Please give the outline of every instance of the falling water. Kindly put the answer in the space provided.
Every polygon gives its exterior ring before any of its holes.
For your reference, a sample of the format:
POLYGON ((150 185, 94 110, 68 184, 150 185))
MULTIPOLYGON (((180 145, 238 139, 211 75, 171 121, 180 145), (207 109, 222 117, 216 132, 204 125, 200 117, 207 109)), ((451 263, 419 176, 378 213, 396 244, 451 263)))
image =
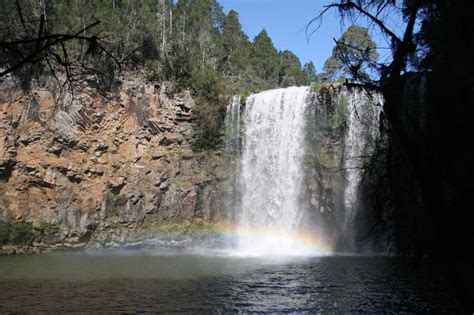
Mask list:
POLYGON ((225 120, 225 162, 227 163, 228 175, 228 181, 225 189, 224 190, 223 201, 226 208, 230 213, 234 214, 238 212, 240 201, 240 193, 238 189, 238 184, 240 168, 241 142, 241 96, 233 96, 227 106, 225 120))
POLYGON ((347 111, 347 127, 344 147, 345 145, 344 167, 346 170, 346 176, 347 182, 344 193, 345 216, 344 221, 344 228, 347 235, 351 235, 352 227, 351 225, 354 218, 358 191, 364 162, 374 150, 375 142, 379 134, 379 117, 382 106, 383 100, 381 95, 376 93, 369 94, 366 90, 357 89, 349 92, 345 91, 339 96, 345 99, 347 111))
POLYGON ((231 100, 227 105, 225 122, 226 134, 226 150, 230 153, 236 153, 240 152, 240 112, 241 96, 233 96, 231 100))
POLYGON ((346 249, 354 249, 354 220, 363 164, 373 151, 379 134, 378 120, 383 101, 382 96, 359 89, 350 90, 343 88, 339 91, 335 100, 339 104, 343 104, 346 123, 343 155, 346 178, 344 189, 338 197, 343 199, 342 208, 335 213, 340 223, 333 226, 317 226, 325 222, 310 222, 312 236, 304 233, 301 222, 306 213, 304 203, 305 194, 303 161, 305 153, 305 136, 308 131, 306 115, 315 94, 307 87, 292 87, 284 89, 276 89, 252 95, 247 99, 241 122, 241 98, 235 97, 228 103, 226 119, 226 152, 230 155, 233 190, 229 191, 230 199, 228 206, 238 213, 237 224, 237 253, 244 255, 293 255, 324 254, 332 252, 326 235, 317 234, 332 230, 332 235, 341 235, 346 242, 346 249))
POLYGON ((304 154, 304 142, 305 112, 309 87, 289 87, 291 88, 271 90, 250 96, 247 101, 244 121, 245 127, 240 179, 242 195, 241 216, 239 222, 239 232, 238 251, 247 254, 295 254, 304 253, 307 249, 297 241, 298 235, 298 226, 302 215, 299 200, 303 177, 302 162, 304 154))

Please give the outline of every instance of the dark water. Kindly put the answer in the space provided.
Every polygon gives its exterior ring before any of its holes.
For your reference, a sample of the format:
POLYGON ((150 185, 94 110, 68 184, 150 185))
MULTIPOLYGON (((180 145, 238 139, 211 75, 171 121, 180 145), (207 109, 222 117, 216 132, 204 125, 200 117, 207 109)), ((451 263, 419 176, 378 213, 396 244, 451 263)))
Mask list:
POLYGON ((459 312, 456 300, 428 275, 423 272, 409 259, 382 257, 337 256, 316 258, 254 258, 177 254, 145 254, 136 252, 123 255, 55 255, 12 257, 0 257, 0 312, 118 312, 234 312, 238 311, 267 312, 413 312, 421 313, 459 312))

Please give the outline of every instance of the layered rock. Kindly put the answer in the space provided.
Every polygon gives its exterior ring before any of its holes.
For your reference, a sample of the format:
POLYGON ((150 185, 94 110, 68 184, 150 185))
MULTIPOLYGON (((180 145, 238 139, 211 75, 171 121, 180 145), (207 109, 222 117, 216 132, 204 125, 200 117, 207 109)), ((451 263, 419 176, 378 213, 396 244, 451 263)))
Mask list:
POLYGON ((218 152, 193 153, 190 143, 193 131, 192 114, 194 103, 189 93, 168 97, 165 84, 149 83, 135 78, 131 80, 123 79, 119 90, 104 97, 87 88, 77 95, 59 94, 54 88, 37 88, 26 94, 2 84, 0 98, 0 220, 7 220, 13 224, 17 222, 30 222, 34 231, 33 244, 38 248, 56 246, 82 246, 88 242, 102 245, 157 233, 162 225, 172 222, 192 221, 197 218, 208 221, 223 220, 227 215, 220 207, 218 182, 224 179, 218 152))

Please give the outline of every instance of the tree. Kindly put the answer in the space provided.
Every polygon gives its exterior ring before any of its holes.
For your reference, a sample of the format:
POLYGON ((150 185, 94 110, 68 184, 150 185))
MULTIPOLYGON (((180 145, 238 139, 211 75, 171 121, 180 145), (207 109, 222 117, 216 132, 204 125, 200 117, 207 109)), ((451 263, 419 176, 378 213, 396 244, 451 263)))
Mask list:
POLYGON ((317 72, 313 62, 307 62, 309 63, 305 63, 302 70, 306 78, 306 84, 310 85, 308 84, 316 83, 318 80, 317 72))
POLYGON ((470 139, 472 133, 474 69, 472 54, 473 36, 459 36, 473 33, 474 2, 425 0, 402 1, 384 0, 341 0, 331 2, 313 22, 317 22, 329 9, 337 9, 343 18, 363 18, 369 21, 370 25, 386 37, 391 45, 391 56, 378 66, 379 80, 356 85, 381 91, 383 95, 384 131, 387 138, 387 148, 383 154, 381 172, 384 179, 376 181, 374 186, 384 182, 383 188, 373 190, 370 195, 377 196, 380 192, 388 197, 378 199, 373 206, 376 215, 375 224, 385 226, 390 221, 395 244, 409 245, 419 257, 431 257, 430 265, 437 268, 439 273, 464 306, 464 313, 474 309, 471 277, 472 255, 465 251, 473 242, 470 215, 473 165, 470 151, 461 149, 470 139), (389 18, 394 13, 403 15, 403 24, 396 30, 390 28, 389 18), (381 207, 389 198, 393 199, 393 207, 381 207), (424 124, 418 123, 419 118, 424 124))
POLYGON ((280 64, 279 68, 279 85, 285 87, 297 85, 301 85, 306 84, 306 79, 303 72, 302 73, 301 64, 299 59, 293 52, 286 50, 279 53, 280 64))
POLYGON ((277 85, 279 77, 278 76, 279 57, 278 52, 275 48, 271 39, 264 28, 255 38, 252 47, 252 53, 251 58, 252 66, 257 76, 263 79, 268 81, 272 84, 277 85))
POLYGON ((208 65, 216 67, 218 62, 217 53, 220 50, 215 46, 219 45, 224 17, 223 9, 219 3, 215 0, 186 0, 183 8, 180 8, 185 17, 185 44, 191 52, 192 59, 197 61, 199 67, 203 68, 208 65))
POLYGON ((222 36, 224 54, 221 67, 223 72, 231 75, 235 75, 239 72, 244 70, 248 61, 250 50, 250 43, 246 34, 242 30, 242 28, 238 18, 238 13, 231 9, 224 20, 222 36))
POLYGON ((219 100, 219 96, 221 93, 220 76, 210 65, 203 68, 195 68, 193 72, 193 78, 191 86, 196 105, 193 115, 195 120, 195 129, 192 146, 194 150, 198 150, 218 147, 221 142, 221 128, 225 114, 225 108, 219 100))
POLYGON ((121 62, 105 48, 103 39, 93 32, 101 22, 97 20, 84 23, 79 27, 62 31, 55 22, 55 16, 59 10, 50 1, 43 1, 37 3, 28 1, 22 2, 7 1, 0 4, 0 30, 0 77, 12 74, 20 83, 23 89, 29 89, 31 81, 44 73, 52 75, 59 81, 56 72, 60 71, 65 74, 65 84, 72 86, 78 82, 75 76, 79 71, 87 70, 77 57, 75 47, 85 47, 85 52, 89 54, 98 54, 107 56, 120 66, 121 62))
POLYGON ((376 45, 373 41, 369 33, 367 28, 356 25, 352 25, 348 29, 337 41, 331 56, 326 61, 324 65, 324 71, 329 79, 333 81, 342 76, 348 76, 357 81, 365 81, 369 79, 368 71, 373 67, 378 58, 378 54, 376 51, 376 45))

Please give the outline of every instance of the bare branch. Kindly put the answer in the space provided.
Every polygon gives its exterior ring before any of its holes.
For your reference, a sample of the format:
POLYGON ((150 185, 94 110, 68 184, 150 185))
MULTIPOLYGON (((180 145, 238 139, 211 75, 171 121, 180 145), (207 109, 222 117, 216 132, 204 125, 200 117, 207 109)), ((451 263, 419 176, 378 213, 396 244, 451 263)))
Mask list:
POLYGON ((22 11, 19 1, 20 0, 16 0, 16 4, 18 13, 19 14, 20 20, 24 29, 27 34, 28 32, 28 28, 27 30, 26 26, 22 11))
POLYGON ((110 52, 101 45, 99 43, 100 38, 96 36, 82 36, 81 34, 99 24, 101 21, 97 21, 91 24, 72 35, 62 34, 54 34, 45 36, 41 36, 44 23, 44 18, 42 18, 40 25, 38 38, 34 39, 27 39, 12 41, 0 41, 0 46, 8 50, 16 51, 21 58, 21 60, 0 73, 0 78, 20 68, 28 63, 34 63, 44 58, 41 54, 42 53, 57 45, 61 45, 65 54, 65 60, 61 60, 58 55, 53 54, 60 64, 65 67, 67 73, 69 64, 70 64, 67 60, 67 53, 64 44, 66 42, 74 40, 78 40, 87 41, 95 45, 110 57, 120 66, 121 62, 114 57, 110 52), (32 43, 36 43, 36 47, 34 51, 25 57, 20 53, 17 47, 32 43), (40 58, 35 60, 36 57, 40 58))
POLYGON ((352 10, 355 10, 363 15, 378 26, 380 29, 396 43, 401 43, 400 38, 386 26, 384 22, 359 5, 351 1, 340 3, 332 3, 324 7, 325 9, 315 18, 310 21, 307 25, 306 30, 308 39, 319 29, 324 14, 328 11, 333 8, 337 8, 341 11, 348 12, 352 10), (320 23, 308 36, 309 27, 316 22, 320 23))

